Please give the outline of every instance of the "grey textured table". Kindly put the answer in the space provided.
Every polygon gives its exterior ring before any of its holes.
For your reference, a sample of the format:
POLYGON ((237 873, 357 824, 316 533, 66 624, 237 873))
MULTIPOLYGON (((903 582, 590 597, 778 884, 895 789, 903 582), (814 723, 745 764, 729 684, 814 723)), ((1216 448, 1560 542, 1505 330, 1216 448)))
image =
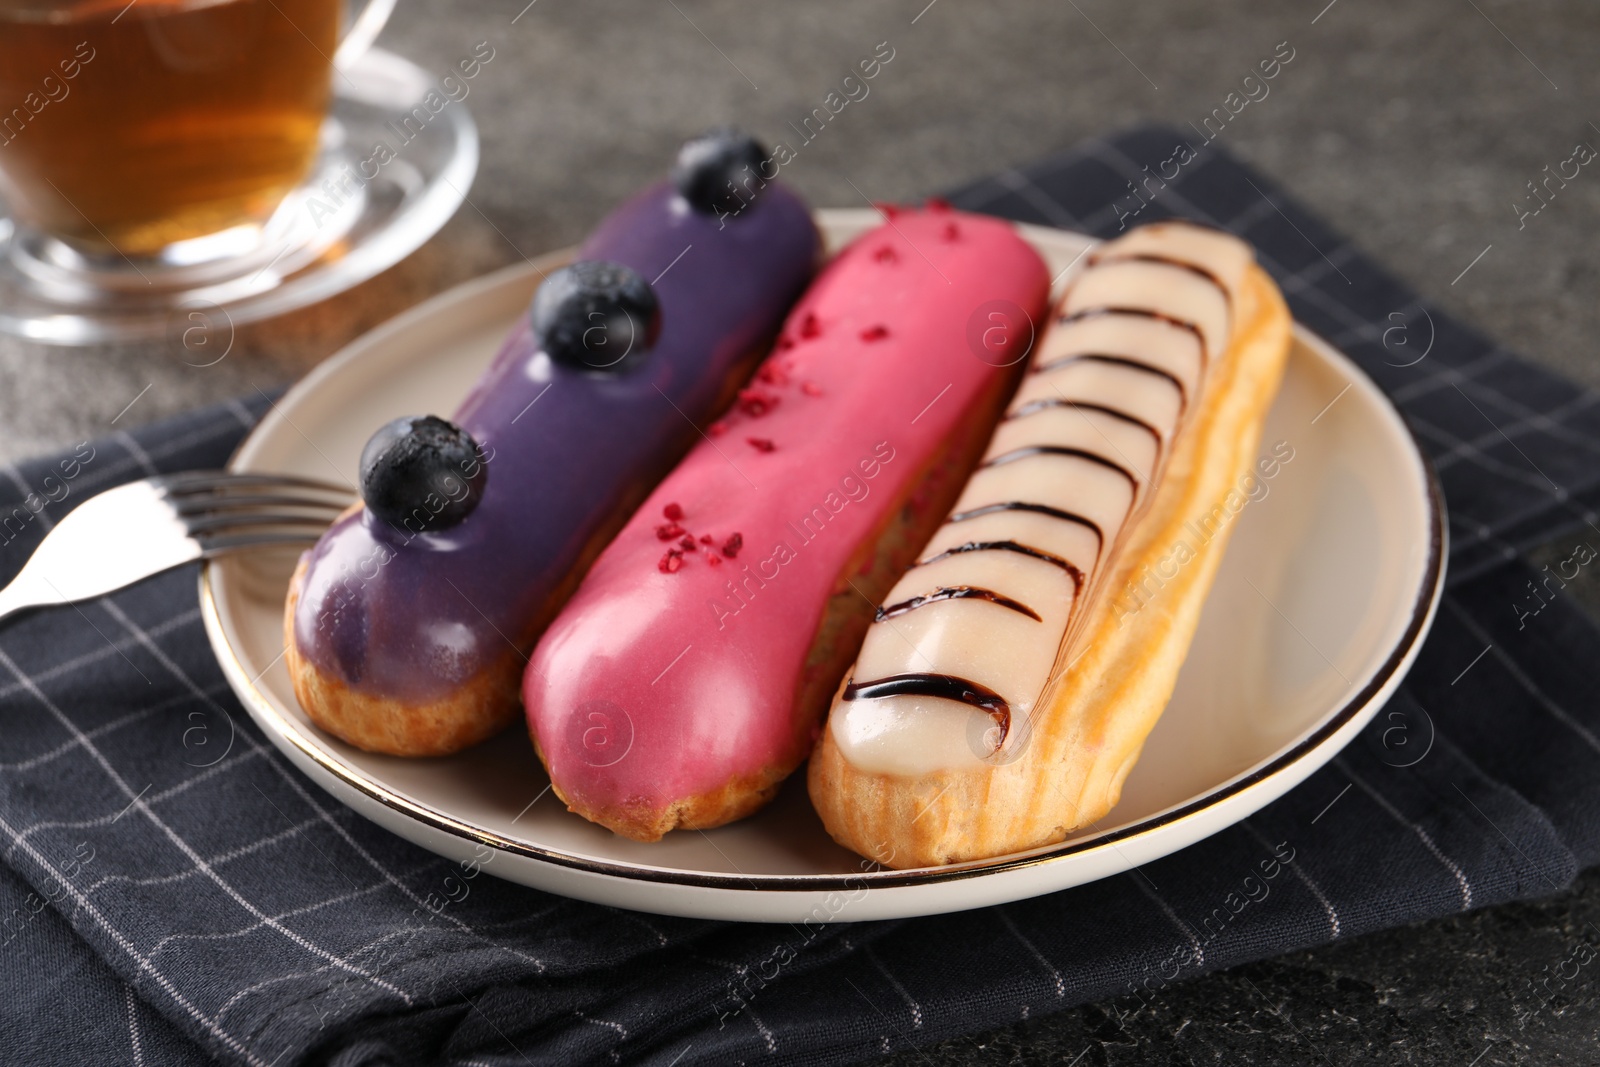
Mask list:
MULTIPOLYGON (((1431 301, 1584 384, 1600 385, 1589 339, 1600 331, 1600 303, 1593 300, 1600 253, 1588 238, 1600 213, 1600 176, 1583 171, 1532 217, 1528 184, 1600 134, 1593 123, 1600 7, 1575 0, 1430 0, 1380 5, 1368 0, 1249 0, 973 4, 958 0, 752 5, 690 1, 650 5, 552 0, 404 1, 380 43, 441 72, 486 40, 497 52, 467 100, 484 134, 483 165, 469 202, 437 237, 399 266, 344 295, 283 319, 239 329, 230 357, 213 367, 192 368, 171 345, 59 351, 0 340, 0 462, 292 378, 377 322, 454 283, 577 238, 619 198, 659 172, 682 136, 730 120, 772 139, 806 115, 880 41, 895 48, 893 62, 784 173, 818 205, 919 197, 1135 121, 1198 122, 1282 41, 1296 50, 1294 62, 1226 128, 1218 143, 1273 175, 1431 301)), ((1529 1019, 1518 1014, 1519 992, 1600 914, 1600 875, 1587 876, 1573 893, 1538 904, 1500 908, 1284 957, 1171 987, 1138 1015, 1120 1020, 1096 1005, 902 1056, 903 1063, 1308 1063, 1504 1064, 1600 1061, 1600 989, 1583 981, 1529 1019)), ((1600 606, 1600 582, 1571 590, 1592 608, 1600 606)))

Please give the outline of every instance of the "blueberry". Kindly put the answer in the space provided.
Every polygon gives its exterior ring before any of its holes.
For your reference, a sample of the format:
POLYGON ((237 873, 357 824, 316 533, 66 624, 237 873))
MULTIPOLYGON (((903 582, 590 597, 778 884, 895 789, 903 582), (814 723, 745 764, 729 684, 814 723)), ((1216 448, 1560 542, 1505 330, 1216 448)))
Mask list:
POLYGON ((568 366, 598 370, 623 371, 649 351, 660 331, 660 313, 657 298, 649 283, 633 269, 616 263, 592 260, 575 262, 549 275, 536 292, 530 310, 532 329, 541 349, 556 361, 568 366))
POLYGON ((476 441, 465 431, 450 422, 431 415, 395 419, 377 430, 364 447, 359 464, 361 494, 370 513, 404 533, 436 532, 458 524, 472 512, 482 498, 487 478, 487 463, 476 441))
POLYGON ((677 190, 694 209, 704 214, 737 214, 765 185, 760 173, 768 154, 759 142, 733 127, 719 127, 685 143, 679 153, 671 176, 677 190))

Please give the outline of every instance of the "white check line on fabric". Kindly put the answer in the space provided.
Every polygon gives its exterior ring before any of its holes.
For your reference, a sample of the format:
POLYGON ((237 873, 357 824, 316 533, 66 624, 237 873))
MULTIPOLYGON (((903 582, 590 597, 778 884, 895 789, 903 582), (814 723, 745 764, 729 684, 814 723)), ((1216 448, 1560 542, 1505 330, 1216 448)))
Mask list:
POLYGON ((1184 936, 1190 943, 1194 951, 1196 966, 1204 966, 1205 957, 1204 948, 1198 937, 1187 924, 1183 922, 1167 902, 1153 889, 1147 887, 1137 879, 1132 879, 1141 892, 1157 904, 1163 914, 1184 936))
POLYGON ((1443 852, 1423 827, 1409 820, 1388 800, 1356 774, 1341 756, 1336 756, 1333 761, 1358 786, 1398 823, 1410 829, 1426 849, 1454 878, 1460 890, 1463 911, 1470 910, 1472 903, 1472 891, 1470 883, 1461 867, 1443 852))
MULTIPOLYGON (((137 967, 155 981, 170 998, 223 1044, 236 1052, 254 1067, 269 1067, 265 1062, 251 1052, 236 1038, 203 1013, 177 990, 175 985, 138 951, 129 939, 84 895, 63 878, 37 849, 21 838, 16 830, 0 815, 0 830, 37 863, 66 887, 66 891, 80 908, 92 918, 135 963, 137 967)), ((9 665, 9 659, 0 651, 0 655, 9 665)))
MULTIPOLYGON (((209 879, 238 905, 256 917, 269 918, 225 879, 208 867, 193 847, 147 806, 139 803, 138 809, 162 834, 206 874, 209 879)), ((74 722, 38 688, 29 683, 31 693, 62 725, 78 736, 83 747, 115 785, 132 798, 134 792, 93 742, 84 737, 74 722)), ((408 1007, 415 1006, 412 998, 401 989, 342 960, 338 956, 294 931, 269 921, 270 926, 306 951, 342 965, 376 985, 393 993, 408 1007)), ((0 662, 19 679, 27 679, 25 675, 4 651, 0 649, 0 662)), ((183 677, 162 651, 155 649, 158 658, 178 676, 183 677)), ((146 639, 147 647, 154 648, 154 644, 146 639)))

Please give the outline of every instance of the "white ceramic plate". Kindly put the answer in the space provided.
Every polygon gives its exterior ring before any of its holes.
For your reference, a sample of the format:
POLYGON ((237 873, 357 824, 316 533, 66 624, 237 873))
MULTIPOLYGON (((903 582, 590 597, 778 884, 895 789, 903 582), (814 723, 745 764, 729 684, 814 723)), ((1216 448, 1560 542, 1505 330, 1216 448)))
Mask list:
MULTIPOLYGON (((523 731, 514 729, 468 752, 442 759, 408 760, 361 752, 316 729, 298 707, 283 661, 282 607, 293 555, 258 554, 210 564, 201 577, 201 598, 208 634, 233 688, 267 736, 291 761, 339 800, 386 828, 446 857, 466 859, 485 846, 496 851, 488 871, 540 889, 636 910, 747 921, 866 920, 954 911, 1025 898, 1116 874, 1187 846, 1251 814, 1304 779, 1348 743, 1397 687, 1430 625, 1442 584, 1446 526, 1435 482, 1402 420, 1373 383, 1344 356, 1298 327, 1286 379, 1267 422, 1262 451, 1284 441, 1294 456, 1243 510, 1172 701, 1150 737, 1116 807, 1097 830, 1045 849, 944 869, 877 871, 830 840, 805 798, 804 773, 795 774, 773 805, 748 820, 710 832, 678 832, 654 846, 623 839, 568 812, 555 797, 523 731)), ((354 483, 356 459, 371 429, 400 414, 452 411, 525 308, 539 276, 522 264, 443 293, 354 342, 295 386, 242 444, 232 463, 237 470, 290 472, 354 483)), ((1080 256, 1090 239, 1050 228, 1019 227, 1060 273, 1080 256)), ((877 222, 871 211, 822 211, 818 219, 833 247, 877 222)), ((536 265, 548 271, 567 255, 555 252, 536 265)))

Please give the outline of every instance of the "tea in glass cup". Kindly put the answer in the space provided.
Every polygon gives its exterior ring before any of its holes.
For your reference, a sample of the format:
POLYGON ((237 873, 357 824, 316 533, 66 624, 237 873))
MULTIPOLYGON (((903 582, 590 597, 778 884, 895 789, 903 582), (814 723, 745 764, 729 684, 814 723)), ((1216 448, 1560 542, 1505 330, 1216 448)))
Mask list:
POLYGON ((15 218, 89 256, 160 257, 183 243, 231 231, 257 231, 309 171, 318 153, 321 127, 330 105, 333 65, 343 5, 336 0, 0 0, 0 192, 15 218))

